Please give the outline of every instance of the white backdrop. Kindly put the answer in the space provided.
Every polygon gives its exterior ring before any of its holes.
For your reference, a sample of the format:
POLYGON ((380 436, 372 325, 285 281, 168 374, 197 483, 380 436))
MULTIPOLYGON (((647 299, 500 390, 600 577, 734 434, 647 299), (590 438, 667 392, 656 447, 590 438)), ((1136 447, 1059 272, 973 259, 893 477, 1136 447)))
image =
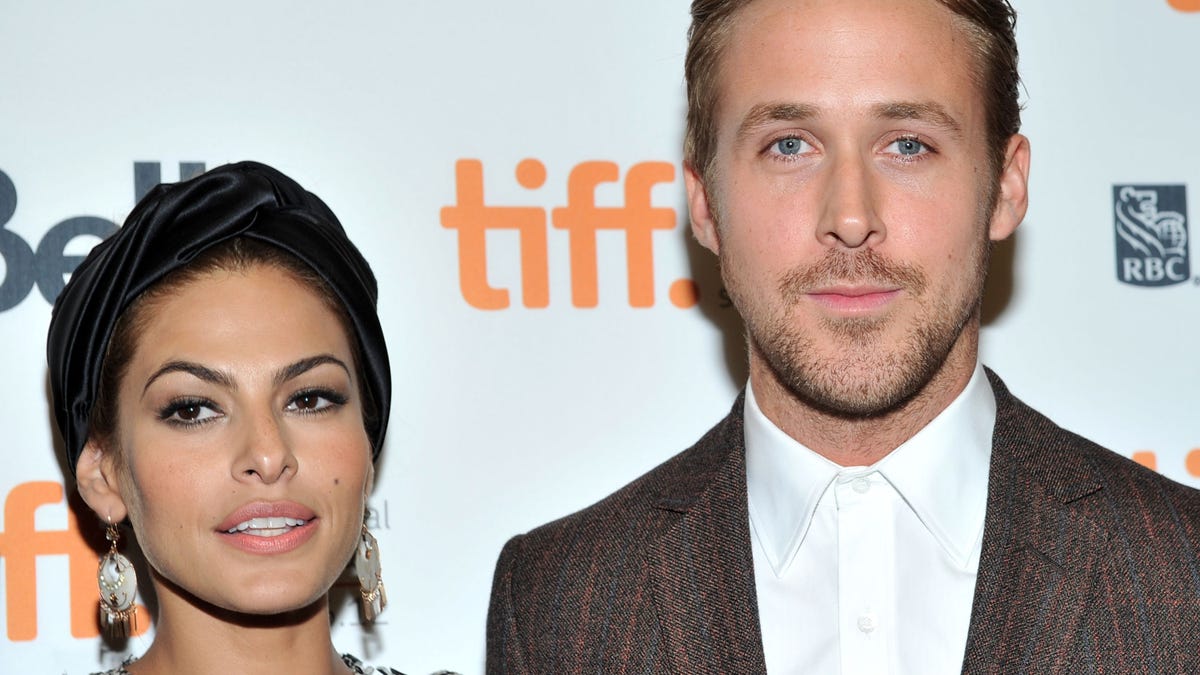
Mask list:
MULTIPOLYGON (((0 296, 2 470, 0 474, 0 670, 81 673, 120 659, 95 634, 94 563, 69 526, 47 404, 44 341, 50 306, 42 293, 63 270, 61 236, 105 223, 63 220, 88 216, 120 223, 135 201, 134 163, 158 163, 163 180, 177 180, 181 164, 255 159, 275 165, 327 200, 376 269, 396 384, 391 430, 373 501, 391 605, 372 634, 362 634, 354 611, 337 612, 336 645, 416 674, 443 668, 482 673, 485 615, 493 563, 506 538, 591 503, 688 445, 726 412, 745 374, 736 314, 722 302, 713 260, 688 238, 679 163, 683 113, 682 62, 688 18, 687 0, 360 2, 112 2, 6 0, 0 7, 0 243, 5 277, 0 296), (586 291, 586 261, 572 265, 567 231, 552 226, 552 209, 568 206, 568 178, 578 165, 595 161, 615 163, 621 179, 595 189, 596 205, 623 207, 625 175, 642 162, 675 166, 667 181, 631 194, 674 213, 675 228, 653 232, 653 256, 637 288, 654 292, 651 307, 630 306, 623 231, 599 233, 596 306, 575 306, 572 272, 586 291), (456 165, 462 160, 480 161, 484 204, 528 209, 483 213, 472 221, 495 225, 518 217, 547 232, 546 300, 525 304, 521 269, 536 290, 540 269, 533 258, 522 259, 517 230, 494 230, 486 237, 487 280, 508 293, 508 307, 484 310, 470 305, 460 283, 459 231, 444 226, 444 208, 456 205, 456 165), (670 294, 690 279, 700 288, 698 307, 670 294)), ((1200 4, 1192 0, 1017 0, 1029 136, 1034 150, 1031 212, 1012 244, 999 249, 988 301, 982 353, 1016 393, 1060 423, 1183 482, 1200 486, 1200 280, 1200 262, 1181 284, 1147 289, 1119 281, 1113 186, 1199 185, 1200 4)), ((80 235, 66 244, 67 255, 82 255, 98 239, 80 235)), ((613 211, 614 223, 635 226, 645 214, 613 211)), ((149 635, 131 639, 125 651, 144 652, 149 635)), ((464 258, 476 270, 478 250, 464 258)))

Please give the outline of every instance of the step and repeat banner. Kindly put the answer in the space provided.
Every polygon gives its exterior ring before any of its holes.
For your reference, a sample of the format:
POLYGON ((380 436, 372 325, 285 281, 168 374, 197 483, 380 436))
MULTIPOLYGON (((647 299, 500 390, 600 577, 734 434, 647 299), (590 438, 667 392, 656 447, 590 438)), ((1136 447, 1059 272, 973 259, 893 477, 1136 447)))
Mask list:
MULTIPOLYGON (((713 258, 690 239, 680 164, 687 0, 360 2, 9 2, 0 6, 0 330, 0 596, 0 671, 86 674, 146 649, 154 626, 120 644, 99 638, 94 566, 104 541, 95 518, 63 478, 49 411, 44 339, 52 300, 88 249, 115 229, 145 190, 230 161, 253 158, 278 167, 329 202, 378 273, 396 386, 390 433, 371 504, 391 605, 372 630, 360 627, 351 586, 338 589, 334 617, 336 646, 416 674, 443 668, 482 673, 486 606, 494 561, 507 538, 599 499, 690 444, 726 412, 746 376, 740 322, 723 292, 713 258), (599 213, 594 247, 572 247, 568 223, 599 213)), ((1015 392, 1065 426, 1186 484, 1200 486, 1200 248, 1192 240, 1200 195, 1200 4, 1193 0, 1017 0, 1027 132, 1033 146, 1032 207, 1016 237, 998 248, 986 303, 982 353, 1015 392)))

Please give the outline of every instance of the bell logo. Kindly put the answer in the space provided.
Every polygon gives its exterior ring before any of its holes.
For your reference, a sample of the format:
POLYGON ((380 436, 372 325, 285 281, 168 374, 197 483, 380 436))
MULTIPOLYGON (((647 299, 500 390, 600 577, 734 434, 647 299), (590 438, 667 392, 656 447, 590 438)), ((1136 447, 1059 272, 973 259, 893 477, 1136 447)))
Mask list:
POLYGON ((1183 12, 1200 12, 1200 0, 1168 0, 1168 4, 1173 8, 1183 12))
MULTIPOLYGON (((117 230, 117 224, 105 219, 92 216, 76 216, 60 221, 45 232, 40 241, 29 241, 7 227, 17 212, 18 196, 16 185, 4 171, 0 170, 0 292, 0 313, 9 310, 23 302, 36 287, 46 301, 52 305, 65 285, 65 279, 83 261, 83 255, 67 254, 68 245, 80 238, 105 239, 117 230)), ((135 162, 133 166, 134 190, 135 200, 139 200, 161 181, 161 167, 159 162, 135 162)), ((206 166, 199 162, 179 162, 179 179, 185 180, 203 172, 206 166)))
MULTIPOLYGON (((38 615, 37 596, 38 583, 36 561, 39 556, 68 556, 68 586, 70 601, 70 632, 74 638, 96 638, 99 634, 97 572, 99 556, 81 537, 73 511, 67 508, 67 530, 40 531, 35 528, 35 513, 41 506, 63 503, 64 487, 58 482, 39 481, 19 484, 8 494, 4 504, 4 531, 0 533, 0 558, 5 564, 5 579, 4 590, 8 640, 13 641, 30 641, 37 638, 38 615)), ((139 629, 133 633, 140 636, 149 629, 149 621, 139 621, 139 629)), ((149 612, 139 605, 139 615, 149 618, 149 612)))
MULTIPOLYGON (((527 308, 546 308, 550 303, 548 245, 549 221, 567 236, 572 304, 578 308, 595 308, 599 303, 597 232, 604 230, 624 232, 629 306, 639 308, 654 307, 656 295, 653 254, 654 232, 674 230, 677 212, 672 208, 651 206, 652 187, 675 182, 675 166, 665 162, 644 162, 633 165, 624 176, 623 206, 597 206, 595 198, 596 188, 603 183, 619 183, 621 174, 615 162, 589 161, 574 166, 567 179, 567 204, 550 210, 527 206, 498 206, 485 204, 482 161, 464 158, 456 163, 456 203, 441 210, 441 226, 458 232, 459 287, 466 302, 477 309, 492 310, 507 309, 511 303, 508 289, 493 287, 488 280, 487 233, 491 230, 516 230, 519 240, 522 304, 527 308)), ((537 159, 524 159, 515 169, 516 182, 528 191, 543 188, 548 177, 545 165, 537 159)), ((683 309, 696 305, 698 294, 694 281, 679 278, 668 287, 671 303, 683 309)))

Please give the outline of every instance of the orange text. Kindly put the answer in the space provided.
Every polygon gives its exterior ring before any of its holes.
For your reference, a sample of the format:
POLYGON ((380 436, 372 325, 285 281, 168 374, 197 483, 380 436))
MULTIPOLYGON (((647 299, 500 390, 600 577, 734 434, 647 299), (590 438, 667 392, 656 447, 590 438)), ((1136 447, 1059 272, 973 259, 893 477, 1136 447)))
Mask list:
MULTIPOLYGON (((554 229, 565 231, 568 245, 572 305, 578 308, 592 308, 598 305, 597 232, 603 229, 624 232, 629 306, 652 307, 655 303, 653 233, 675 229, 677 215, 673 208, 651 206, 652 187, 675 181, 675 166, 665 162, 645 162, 632 165, 624 179, 624 205, 615 207, 599 206, 595 203, 596 188, 603 183, 620 183, 618 164, 606 161, 587 161, 574 166, 567 179, 567 205, 551 209, 549 216, 554 229)), ((510 306, 509 290, 492 286, 488 280, 487 233, 492 230, 514 230, 518 233, 523 305, 528 308, 546 308, 550 303, 547 210, 539 207, 486 205, 482 161, 464 158, 456 163, 456 203, 441 210, 441 226, 458 232, 459 284, 464 299, 475 308, 487 310, 505 309, 510 306)), ((546 166, 538 159, 525 159, 516 165, 515 178, 524 189, 538 190, 547 182, 546 166)), ((669 296, 674 305, 685 308, 696 305, 697 293, 694 282, 683 278, 670 285, 669 296)))
MULTIPOLYGON (((1156 471, 1160 470, 1157 454, 1153 451, 1142 450, 1133 452, 1130 458, 1146 467, 1156 471)), ((1200 478, 1200 448, 1194 448, 1185 456, 1185 469, 1189 475, 1196 478, 1200 478)))
MULTIPOLYGON (((81 536, 74 513, 67 508, 67 530, 41 531, 35 529, 35 512, 42 506, 63 503, 64 487, 58 482, 38 481, 16 485, 4 501, 4 531, 0 533, 0 556, 5 564, 5 588, 7 628, 9 641, 28 641, 36 639, 38 616, 36 559, 40 556, 65 555, 68 559, 68 579, 70 603, 70 628, 72 636, 78 638, 93 638, 99 635, 97 572, 99 556, 81 536)), ((138 635, 149 629, 148 610, 139 606, 140 621, 138 635)))

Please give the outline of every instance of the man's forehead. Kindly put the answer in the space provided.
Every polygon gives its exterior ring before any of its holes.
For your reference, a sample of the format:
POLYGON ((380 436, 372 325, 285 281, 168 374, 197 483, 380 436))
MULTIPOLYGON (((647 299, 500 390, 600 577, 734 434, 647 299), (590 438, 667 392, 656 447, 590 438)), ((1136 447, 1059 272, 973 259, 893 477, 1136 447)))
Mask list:
MULTIPOLYGON (((833 32, 852 27, 850 22, 857 20, 872 20, 883 23, 895 23, 898 30, 904 30, 903 24, 911 24, 915 18, 924 28, 952 29, 965 37, 973 35, 971 23, 952 9, 950 4, 941 0, 746 0, 729 15, 726 37, 727 44, 755 40, 754 31, 770 26, 782 27, 794 33, 798 39, 814 35, 813 25, 821 25, 825 32, 833 32)), ((918 38, 920 34, 912 34, 907 37, 918 38)))
POLYGON ((982 97, 973 62, 973 35, 962 27, 960 18, 936 0, 753 0, 736 13, 716 69, 717 105, 722 108, 732 93, 739 99, 738 109, 728 111, 744 119, 739 126, 748 127, 770 117, 815 118, 851 103, 865 114, 877 118, 926 120, 953 132, 962 132, 966 110, 982 97))
MULTIPOLYGON (((934 32, 947 38, 940 46, 950 47, 964 43, 975 43, 982 39, 977 28, 967 19, 950 9, 950 5, 942 0, 746 0, 729 15, 719 51, 725 53, 738 47, 752 50, 780 46, 771 42, 770 32, 800 47, 815 49, 830 42, 827 38, 840 35, 852 41, 868 23, 892 27, 892 31, 904 37, 906 41, 889 57, 902 59, 906 52, 922 48, 921 39, 934 32)), ((859 41, 853 46, 859 51, 870 51, 877 46, 868 41, 859 41)), ((727 59, 719 58, 718 65, 727 59)))

